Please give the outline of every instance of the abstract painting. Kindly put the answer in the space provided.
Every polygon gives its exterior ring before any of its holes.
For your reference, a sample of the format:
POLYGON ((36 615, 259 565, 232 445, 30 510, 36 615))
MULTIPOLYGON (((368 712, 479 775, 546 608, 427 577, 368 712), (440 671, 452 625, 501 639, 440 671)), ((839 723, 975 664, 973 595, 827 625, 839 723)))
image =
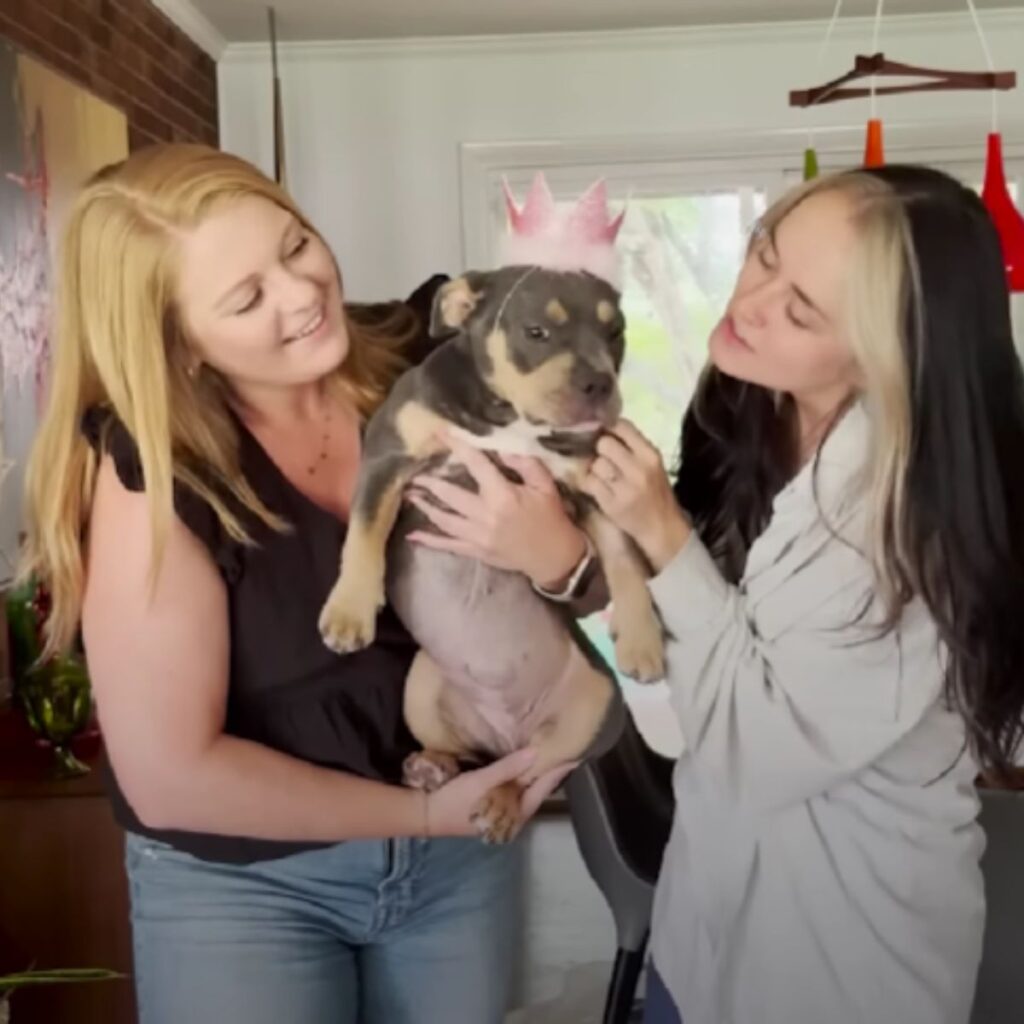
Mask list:
POLYGON ((81 184, 100 167, 126 157, 128 150, 128 126, 125 114, 0 39, 0 384, 0 465, 5 470, 0 491, 0 584, 8 580, 15 562, 20 531, 24 466, 45 397, 50 358, 53 287, 58 248, 67 213, 81 184))

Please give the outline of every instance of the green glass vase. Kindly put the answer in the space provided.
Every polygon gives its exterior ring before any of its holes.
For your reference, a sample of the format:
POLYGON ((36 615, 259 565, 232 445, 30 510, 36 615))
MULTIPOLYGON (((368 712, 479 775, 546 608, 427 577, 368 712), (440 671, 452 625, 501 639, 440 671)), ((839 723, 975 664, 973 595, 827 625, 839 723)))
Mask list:
POLYGON ((53 777, 60 779, 72 778, 88 773, 89 768, 75 756, 70 745, 73 738, 85 729, 89 722, 92 710, 91 689, 87 672, 81 660, 74 656, 59 656, 28 670, 17 686, 15 692, 29 724, 38 735, 50 744, 54 754, 53 777))
POLYGON ((43 626, 49 613, 49 594, 34 581, 29 579, 10 591, 6 599, 14 696, 31 728, 53 749, 52 776, 58 779, 72 778, 87 773, 90 769, 74 755, 70 742, 89 725, 92 709, 91 687, 84 659, 74 652, 40 660, 43 646, 43 626))

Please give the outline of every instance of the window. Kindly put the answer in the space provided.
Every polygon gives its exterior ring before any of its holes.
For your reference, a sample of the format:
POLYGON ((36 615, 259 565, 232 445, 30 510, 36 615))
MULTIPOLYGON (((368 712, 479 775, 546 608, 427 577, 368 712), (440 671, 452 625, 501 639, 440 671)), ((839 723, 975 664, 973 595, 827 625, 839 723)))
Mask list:
MULTIPOLYGON (((558 203, 571 203, 599 176, 607 180, 613 209, 629 197, 627 214, 619 238, 623 270, 622 302, 627 319, 627 354, 621 378, 625 413, 658 446, 670 468, 676 461, 680 421, 706 357, 708 338, 731 293, 753 223, 776 196, 801 179, 803 135, 786 131, 664 139, 529 145, 467 144, 462 153, 464 244, 467 266, 493 266, 499 237, 505 230, 505 209, 499 185, 506 176, 517 196, 524 197, 535 171, 543 169, 558 203)), ((893 129, 888 140, 890 160, 927 162, 944 168, 980 189, 984 168, 984 132, 974 127, 937 129, 926 127, 893 129)), ((620 675, 624 694, 642 734, 654 748, 673 756, 682 744, 674 716, 666 709, 667 689, 663 684, 643 687, 620 675)), ((831 132, 817 147, 822 170, 855 165, 861 160, 861 130, 831 132)), ((583 622, 585 631, 613 667, 616 662, 604 612, 583 622)), ((1016 199, 1024 179, 1024 146, 1006 146, 1007 172, 1016 199)), ((1017 339, 1024 351, 1024 305, 1018 298, 1017 339)))
POLYGON ((675 462, 681 414, 691 397, 707 355, 707 341, 730 296, 744 254, 750 230, 767 205, 765 190, 754 186, 741 186, 726 190, 693 191, 631 203, 619 237, 624 269, 622 302, 627 321, 627 353, 621 378, 626 414, 659 447, 669 466, 675 462))

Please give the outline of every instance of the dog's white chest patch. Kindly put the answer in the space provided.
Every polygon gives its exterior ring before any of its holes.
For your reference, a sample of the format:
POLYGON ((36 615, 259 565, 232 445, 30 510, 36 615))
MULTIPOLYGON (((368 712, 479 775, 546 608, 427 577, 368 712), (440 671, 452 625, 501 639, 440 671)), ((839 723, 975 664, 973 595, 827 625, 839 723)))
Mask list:
POLYGON ((549 427, 532 425, 520 420, 508 426, 496 428, 487 435, 478 435, 459 427, 451 427, 451 433, 474 448, 499 454, 524 456, 536 458, 543 462, 556 480, 568 482, 579 473, 579 461, 553 452, 541 444, 541 439, 553 434, 549 427))

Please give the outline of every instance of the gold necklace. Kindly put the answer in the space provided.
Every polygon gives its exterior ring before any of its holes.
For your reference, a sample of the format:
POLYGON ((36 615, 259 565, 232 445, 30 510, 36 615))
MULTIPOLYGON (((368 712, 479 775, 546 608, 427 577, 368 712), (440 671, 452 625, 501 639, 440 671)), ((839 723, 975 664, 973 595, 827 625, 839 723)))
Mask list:
POLYGON ((309 476, 315 475, 317 471, 326 461, 328 456, 330 437, 331 412, 329 403, 325 407, 322 442, 321 448, 318 456, 307 468, 307 472, 309 476))

